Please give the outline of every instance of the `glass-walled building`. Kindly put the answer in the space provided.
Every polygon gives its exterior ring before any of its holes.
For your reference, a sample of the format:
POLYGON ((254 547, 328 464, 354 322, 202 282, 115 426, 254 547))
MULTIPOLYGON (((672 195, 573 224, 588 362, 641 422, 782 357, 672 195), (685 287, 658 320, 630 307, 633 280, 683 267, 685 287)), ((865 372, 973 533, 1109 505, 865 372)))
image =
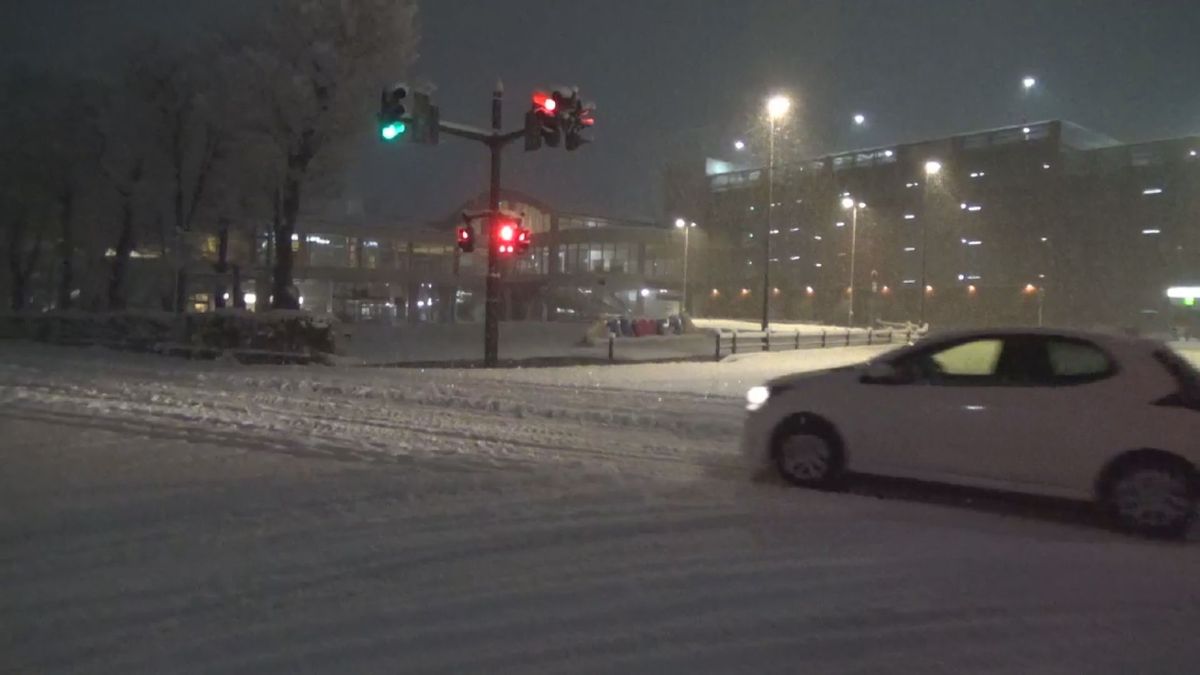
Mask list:
MULTIPOLYGON (((295 286, 304 310, 335 315, 344 321, 439 322, 482 320, 486 254, 483 235, 472 254, 461 253, 455 244, 455 229, 462 224, 462 213, 483 210, 476 199, 439 223, 419 225, 360 216, 339 219, 301 219, 292 240, 295 286)), ((652 222, 559 212, 537 199, 507 192, 500 208, 518 215, 533 234, 532 247, 523 255, 503 260, 502 316, 509 319, 591 318, 614 315, 665 317, 681 310, 683 236, 674 229, 652 222)), ((270 231, 264 228, 249 239, 244 232, 227 244, 239 278, 234 291, 230 272, 214 271, 220 244, 213 235, 202 235, 193 248, 199 254, 191 264, 190 305, 199 312, 221 305, 234 306, 229 294, 239 292, 249 308, 268 308, 273 249, 270 231)), ((694 234, 691 243, 694 254, 699 239, 694 234)))

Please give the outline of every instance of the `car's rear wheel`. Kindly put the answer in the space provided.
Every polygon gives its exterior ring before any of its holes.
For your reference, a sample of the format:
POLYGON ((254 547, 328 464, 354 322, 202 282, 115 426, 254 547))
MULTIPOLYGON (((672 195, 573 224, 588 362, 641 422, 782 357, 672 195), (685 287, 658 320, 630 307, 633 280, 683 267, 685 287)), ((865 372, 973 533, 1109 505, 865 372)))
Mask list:
POLYGON ((1119 526, 1127 530, 1154 537, 1177 538, 1186 534, 1195 517, 1197 505, 1195 478, 1187 464, 1165 457, 1149 456, 1135 458, 1118 466, 1110 478, 1104 499, 1106 508, 1119 526))
POLYGON ((802 486, 828 489, 836 486, 842 477, 844 464, 840 441, 831 428, 824 424, 805 417, 800 417, 784 424, 774 436, 773 456, 776 466, 782 476, 790 482, 802 486))

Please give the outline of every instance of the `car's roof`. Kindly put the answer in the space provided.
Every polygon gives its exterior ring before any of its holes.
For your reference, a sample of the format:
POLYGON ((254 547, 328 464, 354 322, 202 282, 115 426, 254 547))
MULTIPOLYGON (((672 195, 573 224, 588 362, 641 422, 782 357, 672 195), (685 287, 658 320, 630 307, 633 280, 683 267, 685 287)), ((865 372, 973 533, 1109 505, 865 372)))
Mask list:
POLYGON ((942 342, 975 337, 1001 337, 1026 335, 1080 339, 1108 345, 1131 346, 1141 344, 1146 345, 1157 344, 1151 339, 1120 334, 1115 332, 1093 331, 1075 329, 1036 327, 999 327, 982 329, 958 329, 933 332, 924 337, 923 340, 942 342))

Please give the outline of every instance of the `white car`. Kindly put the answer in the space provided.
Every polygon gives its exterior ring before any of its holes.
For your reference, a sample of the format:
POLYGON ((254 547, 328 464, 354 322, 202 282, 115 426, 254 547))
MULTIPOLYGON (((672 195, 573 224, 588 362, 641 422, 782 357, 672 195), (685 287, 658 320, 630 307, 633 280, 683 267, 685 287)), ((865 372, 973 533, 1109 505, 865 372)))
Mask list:
POLYGON ((1087 333, 1033 329, 943 333, 878 357, 864 365, 783 377, 749 390, 743 451, 754 464, 775 467, 788 481, 809 487, 832 487, 847 472, 891 476, 1099 502, 1124 528, 1156 536, 1182 536, 1196 515, 1200 458, 1200 373, 1165 345, 1153 341, 1087 333))

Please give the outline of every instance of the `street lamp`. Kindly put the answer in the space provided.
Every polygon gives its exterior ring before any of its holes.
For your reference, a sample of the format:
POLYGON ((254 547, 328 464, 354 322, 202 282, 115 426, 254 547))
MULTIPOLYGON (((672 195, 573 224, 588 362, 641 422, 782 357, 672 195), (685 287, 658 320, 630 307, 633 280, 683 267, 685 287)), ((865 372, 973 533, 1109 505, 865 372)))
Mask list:
POLYGON ((766 103, 766 110, 769 121, 769 156, 767 176, 767 205, 765 222, 762 235, 763 245, 762 267, 763 271, 763 290, 761 328, 764 332, 769 329, 770 290, 770 234, 772 227, 773 197, 773 177, 775 157, 775 139, 776 123, 787 115, 791 106, 791 100, 785 95, 774 95, 766 103))
POLYGON ((1032 89, 1037 85, 1037 81, 1035 77, 1028 75, 1022 79, 1022 86, 1025 91, 1028 91, 1032 89))
POLYGON ((852 211, 851 247, 850 252, 850 276, 849 291, 848 328, 853 326, 854 318, 855 286, 857 215, 860 208, 866 208, 866 203, 857 202, 849 196, 845 196, 841 201, 842 208, 852 211))
POLYGON ((739 139, 734 142, 734 149, 737 151, 742 151, 745 149, 746 145, 744 141, 739 139))
POLYGON ((927 237, 928 223, 930 219, 928 205, 928 197, 929 183, 939 176, 943 167, 940 161, 931 159, 925 162, 924 168, 926 179, 923 189, 923 203, 925 212, 921 220, 921 271, 920 286, 922 290, 919 301, 919 324, 924 326, 926 319, 926 298, 928 294, 927 269, 928 252, 927 237))
POLYGON ((687 308, 688 272, 689 240, 690 229, 695 228, 697 223, 691 221, 690 224, 683 218, 677 218, 674 223, 675 227, 683 230, 684 234, 683 278, 682 283, 681 306, 681 314, 686 314, 687 308))
POLYGON ((863 126, 866 121, 866 116, 860 113, 858 113, 853 115, 853 121, 856 126, 863 126))

